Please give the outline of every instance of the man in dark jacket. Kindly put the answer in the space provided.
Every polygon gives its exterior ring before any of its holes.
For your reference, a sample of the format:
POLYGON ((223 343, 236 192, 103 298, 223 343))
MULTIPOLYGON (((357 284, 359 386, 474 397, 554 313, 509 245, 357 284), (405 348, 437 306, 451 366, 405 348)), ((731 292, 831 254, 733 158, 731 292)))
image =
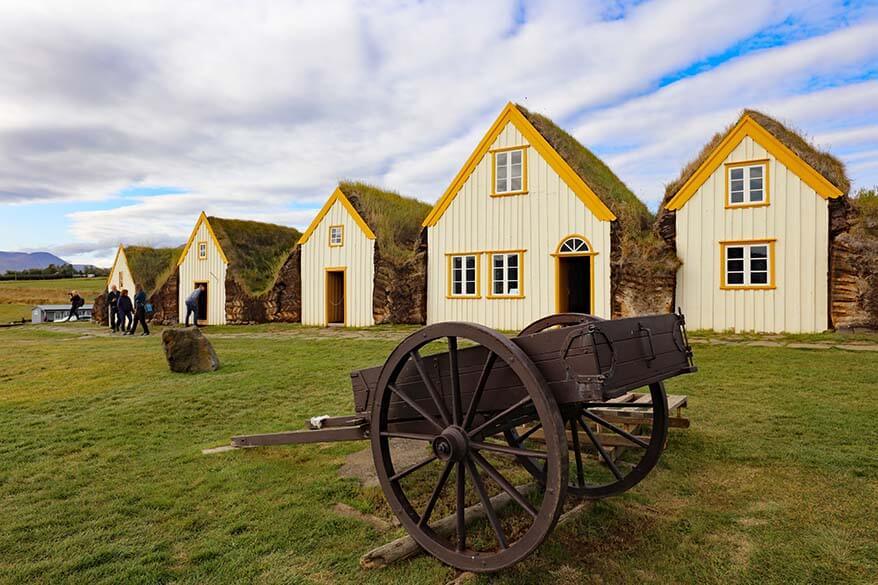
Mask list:
POLYGON ((135 335, 138 323, 142 325, 143 331, 141 335, 146 337, 150 334, 146 319, 146 308, 147 298, 146 294, 142 289, 140 285, 136 285, 136 292, 133 299, 134 309, 134 319, 129 335, 135 335))
POLYGON ((116 285, 112 285, 109 293, 107 293, 107 302, 109 309, 109 316, 111 331, 115 333, 117 331, 118 323, 118 301, 120 294, 116 285))
POLYGON ((127 289, 123 289, 117 303, 118 313, 119 330, 125 335, 128 333, 129 323, 131 321, 133 309, 133 305, 127 289))

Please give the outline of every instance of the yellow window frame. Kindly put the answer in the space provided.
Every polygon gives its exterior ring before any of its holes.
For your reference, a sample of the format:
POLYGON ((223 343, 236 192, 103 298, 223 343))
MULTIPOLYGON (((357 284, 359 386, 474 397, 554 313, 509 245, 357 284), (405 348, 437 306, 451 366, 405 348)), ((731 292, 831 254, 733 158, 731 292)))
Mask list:
POLYGON ((340 224, 330 225, 328 229, 328 241, 329 247, 342 247, 344 244, 344 225, 340 224), (339 243, 333 243, 332 238, 332 233, 334 228, 338 228, 340 232, 341 238, 339 243))
POLYGON ((447 269, 446 274, 447 279, 446 298, 458 300, 469 299, 478 299, 482 298, 481 293, 481 256, 483 252, 456 252, 452 253, 446 253, 446 265, 447 269), (467 257, 472 255, 475 259, 475 294, 470 295, 464 294, 453 294, 452 264, 455 257, 467 257))
POLYGON ((524 284, 524 277, 525 273, 524 262, 524 258, 526 250, 492 250, 483 252, 488 256, 489 286, 486 295, 487 299, 525 299, 524 284), (517 254, 518 258, 518 293, 514 294, 494 294, 494 270, 493 257, 496 255, 509 255, 512 254, 517 254))
POLYGON ((528 193, 528 176, 527 167, 528 151, 529 145, 522 145, 491 149, 491 182, 490 193, 491 197, 502 197, 523 195, 528 193), (515 151, 519 149, 522 153, 522 189, 515 191, 496 192, 496 154, 515 151))
MULTIPOLYGON (((765 207, 770 205, 770 159, 757 159, 753 160, 725 163, 725 209, 736 209, 760 207, 765 207), (731 203, 730 173, 733 168, 752 167, 753 166, 763 166, 763 201, 759 202, 751 202, 747 201, 740 203, 731 203)), ((749 187, 746 183, 749 178, 749 173, 745 182, 745 194, 749 194, 749 187)))
POLYGON ((198 241, 196 249, 197 251, 197 258, 200 260, 207 260, 207 241, 198 241), (203 253, 202 255, 202 245, 203 247, 203 253))
MULTIPOLYGON (((767 238, 765 239, 733 240, 720 241, 720 289, 733 291, 740 290, 773 290, 777 288, 776 281, 776 254, 775 250, 776 238, 767 238), (727 283, 727 263, 726 252, 729 247, 746 246, 751 246, 755 245, 768 245, 768 284, 742 284, 740 285, 727 283)), ((745 275, 749 270, 749 266, 745 266, 745 275)))

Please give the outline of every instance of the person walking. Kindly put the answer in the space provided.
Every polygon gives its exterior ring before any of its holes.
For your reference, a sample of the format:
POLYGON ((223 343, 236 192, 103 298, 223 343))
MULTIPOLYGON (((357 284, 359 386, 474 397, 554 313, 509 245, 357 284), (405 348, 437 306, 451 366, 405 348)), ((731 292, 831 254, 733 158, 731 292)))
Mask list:
POLYGON ((107 302, 109 309, 109 317, 111 332, 116 333, 118 326, 118 301, 120 294, 116 285, 115 284, 111 286, 111 290, 107 294, 107 302))
POLYGON ((193 324, 198 327, 198 318, 201 299, 205 286, 202 284, 196 284, 195 288, 192 293, 188 296, 185 302, 187 310, 185 321, 185 326, 189 326, 189 320, 190 316, 193 316, 193 324))
POLYGON ((132 318, 133 306, 132 301, 128 294, 130 292, 126 289, 122 289, 121 294, 118 300, 118 317, 119 329, 123 335, 129 334, 129 323, 132 318))
POLYGON ((67 317, 64 321, 70 321, 74 316, 78 322, 79 316, 78 312, 79 308, 84 305, 84 301, 77 291, 73 290, 68 293, 70 299, 71 307, 69 313, 67 317))
POLYGON ((135 335, 138 323, 142 325, 143 333, 142 331, 141 336, 148 336, 150 333, 146 319, 146 311, 147 297, 145 292, 140 285, 135 285, 136 289, 136 292, 133 299, 134 309, 134 318, 129 335, 135 335))

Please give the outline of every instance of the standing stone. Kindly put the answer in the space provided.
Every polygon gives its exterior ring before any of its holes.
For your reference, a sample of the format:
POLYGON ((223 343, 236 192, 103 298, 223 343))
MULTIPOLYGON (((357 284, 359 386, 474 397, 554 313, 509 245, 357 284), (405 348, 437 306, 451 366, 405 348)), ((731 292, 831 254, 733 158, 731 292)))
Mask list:
POLYGON ((169 328, 162 332, 162 343, 171 372, 194 373, 212 371, 219 369, 219 360, 211 344, 197 326, 187 328, 169 328))

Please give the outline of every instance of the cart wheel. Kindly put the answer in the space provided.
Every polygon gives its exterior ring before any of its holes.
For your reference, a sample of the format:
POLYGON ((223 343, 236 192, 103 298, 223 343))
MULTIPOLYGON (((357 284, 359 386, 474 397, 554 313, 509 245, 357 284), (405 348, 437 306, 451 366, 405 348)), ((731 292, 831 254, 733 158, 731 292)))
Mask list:
POLYGON ((519 332, 517 336, 523 336, 537 333, 553 327, 566 327, 604 320, 603 318, 582 313, 558 313, 546 316, 535 321, 519 332))
MULTIPOLYGON (((563 413, 568 436, 570 465, 567 493, 576 498, 595 499, 620 494, 630 489, 647 476, 657 463, 664 448, 668 433, 668 415, 666 394, 662 382, 649 385, 650 403, 619 402, 586 403, 567 410, 563 413)), ((529 428, 506 431, 506 439, 510 447, 520 448, 539 427, 530 423, 529 428)), ((542 483, 542 462, 532 459, 520 463, 542 483)))
POLYGON ((542 375, 523 351, 503 335, 477 324, 451 322, 427 326, 403 341, 389 356, 379 377, 371 417, 371 444, 377 474, 388 504, 409 534, 426 550, 445 563, 463 570, 482 572, 495 571, 512 565, 532 553, 552 530, 563 505, 567 483, 567 445, 561 413, 542 375), (503 432, 527 421, 538 421, 544 432, 545 443, 529 449, 506 446, 503 432), (542 489, 523 496, 514 486, 533 480, 520 462, 542 461, 542 489), (466 525, 474 504, 481 504, 488 520, 466 525), (498 513, 491 499, 495 495, 510 502, 498 513), (410 446, 422 443, 423 453, 413 457, 410 446), (445 514, 454 520, 439 522, 445 514), (409 453, 403 453, 406 441, 409 453))
MULTIPOLYGON (((566 492, 576 498, 595 499, 620 494, 630 489, 646 477, 658 462, 668 435, 668 415, 666 394, 662 383, 649 385, 650 403, 618 402, 572 405, 564 409, 563 415, 568 437, 569 475, 570 481, 566 492), (635 422, 626 423, 627 418, 635 422)), ((534 322, 522 331, 519 335, 530 335, 555 326, 566 327, 603 319, 583 314, 565 313, 549 316, 534 322)), ((536 422, 504 432, 507 442, 511 447, 520 448, 540 428, 536 422)), ((519 462, 541 482, 542 462, 523 459, 519 462)))

